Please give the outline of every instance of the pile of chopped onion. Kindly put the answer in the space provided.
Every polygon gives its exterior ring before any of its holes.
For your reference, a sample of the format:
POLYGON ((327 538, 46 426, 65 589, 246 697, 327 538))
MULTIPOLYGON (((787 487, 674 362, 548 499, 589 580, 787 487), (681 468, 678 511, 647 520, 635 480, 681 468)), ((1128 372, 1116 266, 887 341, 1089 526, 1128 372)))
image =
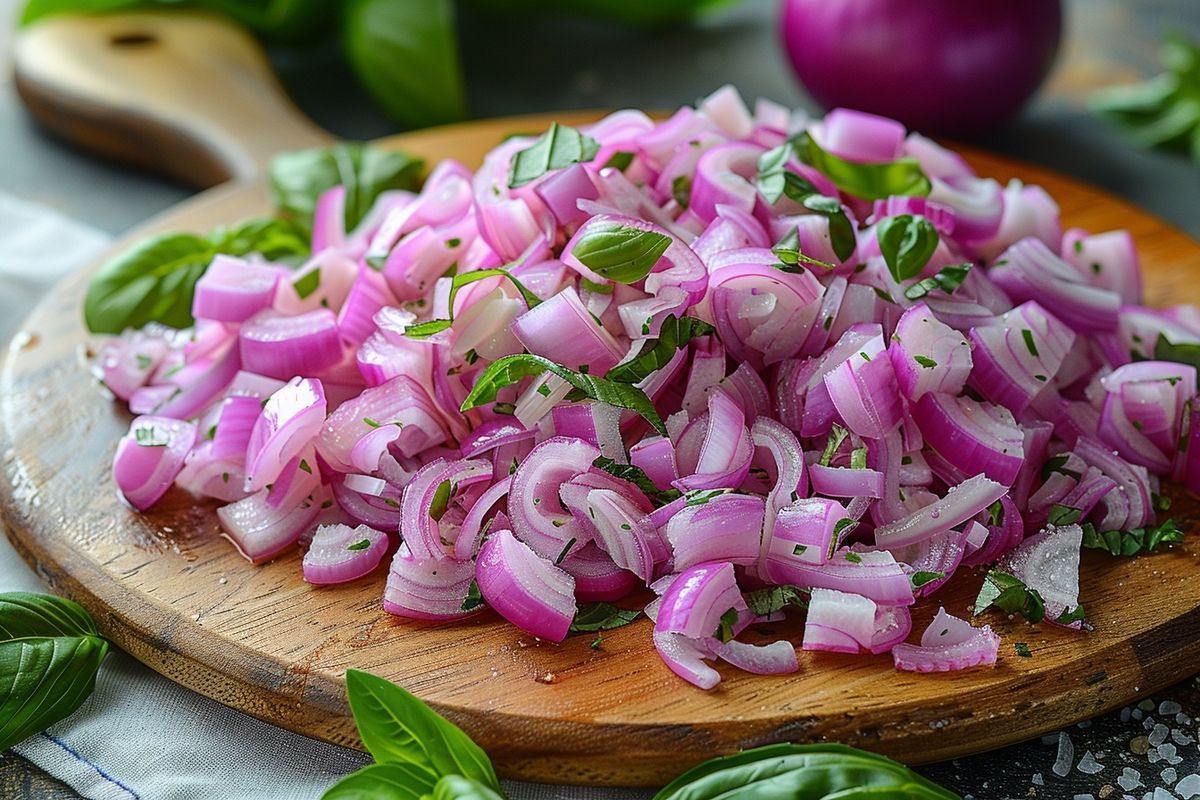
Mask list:
POLYGON ((195 328, 129 331, 105 345, 98 366, 108 387, 138 415, 116 451, 114 480, 128 502, 144 511, 174 486, 220 501, 219 524, 245 557, 256 564, 302 544, 304 577, 316 585, 359 579, 393 553, 382 599, 388 613, 416 619, 454 620, 491 609, 534 637, 561 642, 583 604, 620 601, 652 588, 653 643, 671 670, 704 689, 720 681, 713 658, 761 675, 797 670, 793 643, 749 644, 735 638, 750 624, 779 615, 762 597, 798 597, 808 606, 803 649, 893 655, 897 668, 933 672, 996 662, 998 637, 944 614, 912 645, 910 606, 944 586, 964 565, 992 564, 1043 599, 1049 623, 1079 629, 1078 564, 1082 524, 1102 533, 1152 527, 1162 477, 1200 488, 1195 368, 1156 358, 1156 351, 1200 344, 1200 315, 1193 307, 1143 308, 1138 259, 1128 233, 1062 232, 1057 205, 1041 188, 980 178, 960 156, 890 120, 840 109, 813 121, 761 100, 752 113, 729 87, 661 122, 627 109, 579 130, 564 127, 499 143, 476 173, 453 161, 437 165, 419 193, 386 192, 357 230, 344 231, 340 186, 317 202, 313 258, 300 271, 254 259, 217 258, 195 289, 195 328))

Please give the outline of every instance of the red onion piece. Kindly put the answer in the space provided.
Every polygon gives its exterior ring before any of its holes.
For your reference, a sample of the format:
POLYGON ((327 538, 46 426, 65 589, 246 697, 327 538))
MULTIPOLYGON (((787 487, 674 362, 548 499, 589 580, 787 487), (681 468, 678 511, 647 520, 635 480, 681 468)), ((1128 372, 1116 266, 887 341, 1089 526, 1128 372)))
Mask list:
POLYGON ((330 309, 319 309, 295 316, 283 316, 272 310, 263 310, 246 321, 239 334, 239 345, 242 363, 247 370, 286 381, 296 376, 313 375, 339 362, 343 356, 343 347, 338 333, 336 317, 330 309))
POLYGON ((217 516, 226 536, 232 541, 242 555, 255 564, 269 560, 297 542, 303 533, 307 532, 320 511, 326 496, 321 487, 319 477, 300 471, 298 457, 285 468, 286 480, 281 480, 271 489, 264 489, 243 499, 217 509, 217 516))
POLYGON ((1023 463, 1023 432, 1015 423, 1010 412, 1002 407, 976 402, 966 396, 957 397, 940 393, 931 393, 923 396, 911 410, 928 444, 943 458, 966 475, 983 474, 1007 486, 1015 482, 1023 463))
POLYGON ((675 569, 684 570, 705 562, 727 562, 743 565, 753 565, 759 559, 764 513, 764 502, 761 497, 750 495, 722 494, 701 505, 686 507, 671 517, 666 527, 666 535, 673 552, 675 569))
POLYGON ((183 467, 185 460, 195 441, 197 432, 195 424, 158 416, 139 416, 132 421, 129 431, 118 443, 112 473, 119 492, 133 507, 141 511, 146 510, 165 494, 183 467))
POLYGON ((386 534, 363 525, 354 528, 344 525, 330 525, 317 528, 302 563, 304 579, 308 582, 317 585, 337 584, 355 580, 375 570, 387 551, 388 541, 386 534))
POLYGON ((565 639, 576 612, 574 578, 536 553, 527 545, 516 539, 510 530, 499 530, 488 536, 481 549, 476 566, 476 579, 481 594, 490 606, 515 625, 530 634, 549 641, 560 642, 565 639))
MULTIPOLYGON (((263 488, 277 478, 286 464, 312 442, 324 423, 326 411, 326 401, 321 381, 296 378, 268 398, 251 431, 246 452, 245 492, 251 493, 263 488)), ((301 469, 314 470, 316 465, 305 463, 300 465, 301 469)))
POLYGON ((197 283, 193 297, 192 313, 197 319, 214 320, 228 322, 243 322, 262 310, 270 307, 283 273, 279 268, 225 255, 217 255, 197 283))
POLYGON ((809 651, 816 650, 849 653, 857 653, 862 649, 869 649, 875 637, 876 602, 862 596, 823 588, 814 588, 811 592, 802 648, 809 651))
POLYGON ((944 672, 984 665, 994 665, 997 657, 1000 639, 988 626, 976 629, 964 621, 947 614, 942 608, 923 635, 921 645, 897 644, 892 650, 894 662, 897 669, 916 672, 944 672))
POLYGON ((464 610, 471 582, 475 579, 476 565, 473 561, 437 560, 420 561, 414 557, 405 544, 401 544, 392 561, 384 593, 383 608, 388 613, 406 618, 439 621, 457 620, 471 616, 484 609, 483 605, 464 610))

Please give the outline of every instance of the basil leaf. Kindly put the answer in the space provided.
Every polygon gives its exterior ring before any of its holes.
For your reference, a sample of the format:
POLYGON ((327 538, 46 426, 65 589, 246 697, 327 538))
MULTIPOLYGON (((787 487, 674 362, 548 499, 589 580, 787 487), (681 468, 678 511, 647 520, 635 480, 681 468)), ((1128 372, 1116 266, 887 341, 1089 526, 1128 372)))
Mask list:
POLYGON ((918 571, 910 575, 910 583, 914 589, 923 587, 928 584, 942 579, 946 577, 946 573, 942 572, 922 571, 918 571))
POLYGON ((893 800, 958 800, 958 796, 918 775, 902 765, 889 759, 846 746, 831 744, 794 745, 776 744, 744 751, 730 756, 712 759, 686 772, 655 795, 654 800, 757 800, 768 797, 804 799, 837 798, 847 800, 874 798, 893 800))
POLYGON ((455 275, 452 279, 448 302, 448 306, 453 314, 454 302, 460 287, 491 277, 504 277, 510 281, 524 300, 528 308, 532 309, 541 303, 542 299, 526 287, 506 269, 500 268, 476 270, 455 275))
POLYGON ((504 800, 504 796, 474 780, 458 775, 445 775, 439 780, 434 789, 431 800, 504 800))
POLYGON ((914 277, 924 269, 939 243, 939 237, 933 226, 925 217, 904 214, 882 220, 876 227, 876 235, 882 255, 893 278, 898 282, 914 277))
POLYGON ((671 237, 654 231, 645 231, 610 221, 592 225, 584 236, 577 242, 572 250, 572 255, 590 270, 604 278, 621 283, 631 284, 644 278, 648 275, 672 243, 671 237))
POLYGON ((650 400, 641 390, 629 384, 612 382, 599 377, 578 373, 542 357, 529 354, 519 354, 502 357, 491 363, 478 377, 471 391, 462 403, 460 410, 465 411, 487 403, 495 402, 499 391, 526 378, 549 372, 563 379, 575 389, 568 397, 585 397, 636 412, 644 418, 662 435, 666 436, 666 428, 650 400))
POLYGON ((830 270, 834 269, 836 265, 805 254, 800 249, 797 230, 793 228, 772 248, 773 252, 779 259, 780 263, 774 266, 784 272, 801 273, 805 271, 799 264, 806 264, 830 270))
POLYGON ((808 604, 800 588, 790 585, 779 585, 751 591, 744 594, 744 598, 750 610, 757 616, 766 616, 778 613, 788 606, 795 606, 801 608, 807 608, 808 604))
POLYGON ((404 335, 410 338, 419 340, 428 338, 434 335, 450 328, 452 324, 452 320, 436 319, 421 323, 407 326, 404 330, 404 335))
POLYGON ((320 800, 422 800, 433 791, 437 783, 437 777, 421 766, 410 763, 389 763, 368 765, 346 776, 325 791, 320 800))
POLYGON ((22 592, 0 593, 0 641, 30 637, 71 636, 99 636, 92 619, 83 608, 73 601, 55 596, 22 592))
POLYGON ((1078 522, 1081 516, 1081 510, 1061 504, 1054 504, 1051 508, 1048 514, 1047 523, 1054 526, 1062 526, 1074 524, 1078 522))
POLYGON ((449 0, 350 0, 344 4, 342 42, 347 61, 372 98, 404 127, 417 128, 463 120, 468 115, 455 20, 455 5, 449 0))
POLYGON ((1038 592, 1027 588, 1023 582, 1016 577, 993 568, 987 574, 974 605, 974 615, 980 614, 992 605, 1010 613, 1019 613, 1031 623, 1035 624, 1042 621, 1045 616, 1044 600, 1038 592))
POLYGON ((349 668, 346 673, 347 692, 351 709, 365 747, 379 764, 409 764, 424 769, 434 778, 449 774, 456 774, 476 780, 492 789, 500 789, 490 758, 463 731, 436 713, 424 703, 394 683, 362 671, 349 668))
POLYGON ((832 248, 839 259, 846 260, 853 254, 857 243, 854 228, 840 202, 835 198, 826 197, 809 181, 786 167, 792 152, 791 145, 785 144, 763 154, 758 161, 757 188, 767 202, 773 204, 782 196, 786 196, 809 210, 827 217, 832 248))
POLYGON ((357 226, 383 192, 391 190, 412 190, 418 188, 423 162, 406 154, 359 142, 345 142, 330 146, 282 153, 273 158, 268 169, 269 186, 272 200, 281 215, 311 231, 317 200, 324 192, 338 185, 346 187, 345 212, 345 228, 350 230, 357 226))
MULTIPOLYGON (((1200 343, 1187 342, 1178 344, 1172 344, 1163 333, 1159 333, 1154 349, 1154 359, 1187 364, 1200 369, 1200 343)), ((1198 376, 1198 383, 1200 383, 1200 376, 1198 376)))
POLYGON ((800 160, 816 169, 832 181, 838 189, 852 196, 869 200, 887 199, 892 196, 927 196, 933 187, 915 158, 905 158, 885 163, 858 163, 845 160, 823 149, 807 132, 803 132, 793 140, 793 145, 800 160))
POLYGON ((605 378, 616 382, 633 384, 641 381, 670 362, 677 350, 685 348, 693 338, 712 334, 715 330, 712 325, 697 318, 686 316, 678 318, 669 314, 664 320, 657 339, 648 340, 639 355, 631 360, 614 366, 606 373, 605 378))
POLYGON ((965 263, 946 266, 932 277, 920 280, 906 288, 904 292, 905 297, 911 300, 917 300, 927 295, 931 292, 939 289, 949 295, 953 294, 956 289, 960 287, 972 267, 970 263, 965 263))
POLYGON ((579 608, 569 629, 570 634, 591 633, 619 628, 631 623, 641 615, 641 611, 637 609, 628 610, 619 608, 607 602, 594 602, 583 605, 579 608))
POLYGON ((156 321, 174 328, 185 328, 195 323, 191 311, 195 286, 217 254, 240 256, 259 251, 268 260, 279 261, 308 254, 307 237, 288 221, 255 219, 233 228, 217 228, 203 236, 189 233, 163 234, 143 239, 105 263, 90 281, 84 300, 84 317, 88 329, 94 333, 120 333, 127 328, 139 328, 156 321))
POLYGON ((572 127, 552 122, 548 130, 533 145, 516 153, 512 159, 508 179, 508 188, 517 188, 533 181, 552 171, 558 170, 577 163, 589 162, 595 158, 601 147, 596 140, 572 127))
POLYGON ((592 466, 635 485, 657 506, 662 506, 679 498, 682 494, 676 489, 672 488, 664 490, 658 488, 641 468, 630 464, 622 464, 601 455, 593 461, 592 466))
POLYGON ((1180 530, 1173 519, 1168 519, 1160 525, 1152 526, 1125 531, 1110 531, 1099 533, 1091 523, 1083 524, 1083 536, 1082 547, 1105 550, 1114 556, 1130 557, 1155 552, 1161 545, 1182 543, 1184 539, 1184 532, 1180 530))
POLYGON ((108 648, 108 643, 98 635, 94 623, 83 608, 72 601, 47 595, 15 592, 0 594, 0 749, 6 749, 73 713, 93 691, 96 674, 108 648))
POLYGON ((684 174, 674 177, 671 184, 672 196, 673 198, 681 208, 686 210, 689 206, 692 187, 692 179, 690 175, 684 174))

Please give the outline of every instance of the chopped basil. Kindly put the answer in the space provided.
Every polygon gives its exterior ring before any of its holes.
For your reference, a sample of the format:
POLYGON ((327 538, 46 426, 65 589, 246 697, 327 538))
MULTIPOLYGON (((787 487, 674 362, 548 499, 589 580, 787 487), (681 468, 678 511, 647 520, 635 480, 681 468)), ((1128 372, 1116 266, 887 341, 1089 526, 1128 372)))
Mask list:
POLYGON ((844 441, 848 437, 849 433, 846 429, 833 422, 830 434, 827 439, 826 444, 818 463, 822 466, 829 466, 844 441))
POLYGON ((946 266, 932 277, 920 280, 906 288, 904 293, 906 298, 912 300, 917 300, 926 296, 931 292, 939 289, 947 294, 953 294, 955 290, 961 286, 972 267, 970 263, 965 263, 946 266))
POLYGON ((854 228, 841 203, 835 198, 824 196, 811 182, 786 167, 794 150, 790 142, 763 154, 758 161, 756 181, 757 188, 767 202, 773 204, 785 195, 808 210, 826 217, 829 221, 830 242, 836 256, 844 261, 853 254, 857 244, 854 228))
POLYGON ((689 205, 692 186, 692 179, 690 175, 682 174, 674 178, 671 185, 672 191, 672 196, 682 209, 687 209, 689 205))
POLYGON ((631 165, 637 153, 626 151, 616 151, 610 157, 602 166, 602 168, 613 168, 623 172, 631 165))
POLYGON ((685 505, 688 507, 700 506, 706 504, 713 499, 729 492, 731 490, 723 489, 706 489, 704 490, 694 490, 687 492, 684 496, 686 499, 685 505))
POLYGON ((152 367, 154 362, 150 357, 143 354, 136 354, 136 362, 140 370, 147 370, 152 367))
POLYGON ((923 368, 932 368, 937 367, 938 363, 934 359, 921 355, 915 355, 914 360, 923 368))
POLYGON ((630 464, 622 464, 604 456, 600 456, 593 461, 592 466, 616 477, 633 484, 645 494, 654 504, 659 506, 664 505, 680 497, 680 492, 672 488, 663 490, 658 488, 641 468, 630 464))
POLYGON ((1059 526, 1071 525, 1078 522, 1081 516, 1080 510, 1075 508, 1060 504, 1054 504, 1051 508, 1047 519, 1048 525, 1059 526))
POLYGON ((802 544, 796 544, 793 549, 793 555, 799 556, 804 554, 808 550, 807 546, 802 544))
POLYGON ((845 160, 825 150, 806 132, 802 132, 791 143, 801 161, 813 167, 832 181, 841 192, 867 200, 882 200, 892 196, 928 196, 933 186, 915 159, 908 157, 885 163, 862 163, 845 160))
POLYGON ((1056 623, 1062 625, 1069 625, 1075 622, 1085 619, 1085 612, 1082 605, 1075 606, 1077 607, 1065 609, 1055 620, 1056 623))
POLYGON ((1161 332, 1155 342, 1154 351, 1154 359, 1164 361, 1169 361, 1191 365, 1200 369, 1200 343, 1189 343, 1173 344, 1161 332))
POLYGON ((567 541, 555 560, 556 565, 561 564, 568 554, 571 548, 576 544, 577 540, 576 538, 572 538, 567 541))
POLYGON ((425 322, 407 326, 404 331, 404 336, 414 339, 424 339, 446 330, 451 327, 451 320, 439 319, 436 319, 425 322))
POLYGON ((305 459, 301 459, 298 465, 299 469, 311 475, 313 472, 311 467, 305 459))
POLYGON ((150 427, 139 427, 134 430, 134 434, 137 445, 144 447, 166 447, 170 442, 169 436, 151 425, 150 427))
POLYGON ((1069 460, 1069 454, 1063 454, 1049 458, 1042 467, 1041 476, 1043 481, 1047 480, 1053 472, 1058 472, 1078 480, 1082 477, 1080 473, 1074 470, 1066 469, 1065 465, 1069 460))
POLYGON ((644 278, 649 274, 672 243, 672 238, 656 231, 648 231, 625 225, 615 221, 606 221, 590 225, 585 233, 576 243, 571 251, 572 256, 590 270, 603 278, 621 283, 632 284, 644 278))
POLYGON ((763 588, 745 593, 744 598, 751 612, 757 616, 767 616, 781 612, 786 606, 793 606, 801 608, 807 608, 807 603, 800 588, 792 585, 782 585, 763 588))
MULTIPOLYGON (((573 391, 566 396, 569 401, 587 398, 637 412, 662 435, 666 435, 666 428, 650 400, 643 391, 630 384, 620 383, 574 371, 539 356, 528 354, 517 354, 503 357, 488 365, 478 377, 472 389, 463 402, 460 410, 465 411, 487 403, 494 403, 500 390, 548 371, 573 386, 573 391)), ((496 403, 493 410, 498 410, 501 403, 496 403)))
POLYGON ((453 491, 452 482, 448 479, 439 483, 434 492, 429 509, 429 516, 436 521, 440 521, 447 511, 453 491))
POLYGON ((800 264, 806 264, 821 267, 828 270, 834 269, 837 265, 804 254, 800 248, 797 229, 793 228, 771 249, 781 263, 774 265, 783 272, 800 273, 804 271, 800 264))
POLYGON ((1179 529, 1174 519, 1169 519, 1161 524, 1127 531, 1109 531, 1101 533, 1096 531, 1094 525, 1088 523, 1083 526, 1083 539, 1082 546, 1086 548, 1104 550, 1115 556, 1131 557, 1136 555, 1153 553, 1162 545, 1183 543, 1185 533, 1179 529))
POLYGON ((993 606, 1010 613, 1019 613, 1032 624, 1040 622, 1045 618, 1045 606, 1043 598, 1037 591, 1027 588, 1023 582, 1014 576, 992 568, 987 574, 974 604, 974 614, 981 614, 988 608, 993 606))
POLYGON ((845 561, 856 564, 862 563, 862 559, 861 555, 856 552, 852 551, 845 552, 845 561))
POLYGON ((852 450, 850 458, 850 469, 867 469, 867 448, 864 446, 852 450))
POLYGON ((606 380, 632 384, 640 382, 669 363, 677 351, 686 348, 692 339, 712 334, 715 330, 711 324, 694 317, 668 315, 664 320, 657 339, 648 340, 639 354, 635 358, 612 367, 605 375, 606 380))
POLYGON ((923 587, 928 584, 942 579, 946 577, 946 573, 942 572, 922 571, 917 571, 909 576, 910 583, 914 589, 923 587))
POLYGON ((319 268, 317 268, 293 282, 293 287, 300 299, 307 299, 312 293, 316 291, 320 284, 321 277, 319 268))
POLYGON ((360 551, 368 549, 371 544, 370 540, 365 538, 347 546, 346 550, 355 551, 360 551))
POLYGON ((475 610, 485 605, 485 602, 481 594, 478 586, 476 580, 472 579, 470 583, 466 597, 460 607, 460 610, 466 612, 475 610))
POLYGON ((508 180, 508 188, 516 188, 533 181, 552 171, 564 168, 573 164, 588 162, 596 157, 600 146, 595 139, 573 128, 553 122, 546 133, 531 146, 516 153, 512 160, 508 180))
POLYGON ((1026 642, 1014 642, 1014 649, 1017 656, 1027 658, 1032 657, 1032 653, 1026 642))
POLYGON ((642 611, 622 609, 606 602, 593 602, 580 606, 569 629, 570 634, 591 633, 615 629, 631 623, 640 616, 642 611))
POLYGON ((1036 357, 1040 356, 1032 331, 1028 329, 1022 329, 1021 333, 1026 346, 1032 356, 1036 357))
POLYGON ((733 627, 737 624, 738 618, 738 612, 736 608, 731 608, 720 616, 719 624, 713 635, 713 637, 724 643, 731 641, 734 637, 733 627))
POLYGON ((894 280, 898 282, 912 278, 921 273, 928 263, 939 243, 939 237, 933 225, 924 216, 904 214, 886 218, 876 225, 876 235, 881 253, 894 280))
POLYGON ((364 416, 363 418, 363 422, 370 427, 377 428, 381 427, 381 423, 370 417, 364 416))
POLYGON ((988 506, 987 511, 990 521, 991 526, 995 527, 1001 524, 1004 519, 1004 508, 1001 501, 998 500, 988 506))

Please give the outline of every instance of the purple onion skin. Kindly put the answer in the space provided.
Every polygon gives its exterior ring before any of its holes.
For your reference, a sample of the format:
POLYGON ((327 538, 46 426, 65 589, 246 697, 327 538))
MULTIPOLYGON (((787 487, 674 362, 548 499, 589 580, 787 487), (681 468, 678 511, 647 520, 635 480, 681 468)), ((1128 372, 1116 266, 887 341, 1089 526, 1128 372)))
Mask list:
POLYGON ((781 27, 783 45, 798 77, 813 98, 825 108, 845 107, 892 117, 913 129, 929 133, 967 135, 989 131, 1013 117, 1041 84, 1055 60, 1063 30, 1061 0, 784 0, 781 27))

